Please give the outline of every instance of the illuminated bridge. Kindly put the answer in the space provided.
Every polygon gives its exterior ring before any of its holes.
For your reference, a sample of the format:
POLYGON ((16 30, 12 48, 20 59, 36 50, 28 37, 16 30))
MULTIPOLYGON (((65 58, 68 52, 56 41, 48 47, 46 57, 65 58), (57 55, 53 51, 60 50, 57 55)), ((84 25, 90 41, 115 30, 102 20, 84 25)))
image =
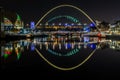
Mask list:
MULTIPOLYGON (((80 47, 70 50, 72 51, 66 50, 54 50, 54 47, 56 46, 60 46, 58 47, 61 48, 61 44, 60 44, 61 42, 60 41, 59 45, 55 45, 57 44, 58 44, 58 40, 61 39, 63 43, 65 39, 70 37, 71 40, 74 35, 74 37, 77 36, 79 40, 80 38, 84 41, 82 43, 84 44, 89 41, 89 38, 87 37, 83 37, 83 33, 84 34, 91 32, 90 30, 93 26, 94 24, 94 28, 95 26, 97 32, 99 32, 99 29, 97 28, 95 23, 84 11, 77 7, 72 5, 68 5, 64 4, 66 5, 60 5, 55 7, 51 9, 45 14, 43 16, 36 24, 37 25, 35 25, 38 31, 38 33, 36 30, 34 34, 36 35, 37 33, 40 34, 47 34, 51 36, 47 38, 52 40, 56 40, 54 42, 53 49, 49 48, 48 47, 48 43, 44 43, 46 44, 47 51, 48 50, 47 52, 55 54, 59 53, 57 54, 59 55, 60 53, 60 55, 64 53, 81 53, 82 50, 81 50, 77 48, 81 48, 80 47), (48 17, 49 14, 53 15, 55 15, 51 13, 53 12, 54 14, 54 11, 59 9, 62 8, 67 8, 65 7, 71 8, 78 11, 79 12, 83 14, 81 15, 84 15, 87 19, 88 21, 89 19, 90 23, 93 23, 90 25, 86 25, 86 23, 81 23, 82 20, 80 20, 75 17, 68 15, 64 15, 61 13, 65 11, 63 11, 58 14, 60 15, 54 16, 51 18, 48 17), (60 19, 62 18, 72 21, 72 23, 61 22, 64 20, 59 21, 59 19, 60 19), (60 36, 60 34, 65 34, 65 35, 66 37, 60 36), (57 24, 57 26, 55 22, 52 22, 58 20, 57 24), (58 34, 56 39, 55 33, 56 34, 58 34), (69 35, 67 36, 66 35, 67 33, 69 35), (44 25, 40 24, 43 23, 44 25)), ((72 70, 77 68, 82 65, 93 55, 97 48, 92 49, 90 48, 89 47, 90 51, 88 51, 88 54, 80 54, 82 55, 86 56, 85 58, 84 56, 84 60, 82 56, 82 60, 80 60, 80 62, 72 66, 66 67, 57 65, 51 61, 46 57, 45 58, 44 53, 41 52, 40 49, 35 48, 37 49, 35 49, 36 51, 43 60, 53 67, 58 69, 61 70, 72 70)), ((95 43, 94 42, 90 43, 92 44, 91 47, 95 47, 95 43)), ((69 48, 69 45, 71 45, 71 44, 66 44, 69 48)), ((74 47, 73 44, 72 45, 72 47, 74 47)), ((79 17, 79 16, 80 15, 76 16, 79 17)), ((67 57, 68 56, 64 57, 67 58, 67 57)), ((66 13, 69 14, 71 13, 66 13)))
MULTIPOLYGON (((40 19, 36 24, 34 29, 31 34, 35 36, 38 35, 49 35, 54 34, 69 35, 73 36, 71 35, 75 35, 82 36, 80 35, 88 33, 94 30, 95 28, 98 34, 99 33, 99 29, 97 28, 95 23, 84 11, 77 7, 72 5, 60 5, 58 6, 57 6, 48 11, 45 15, 44 14, 42 18, 40 18, 40 19), (70 15, 68 14, 70 13, 64 14, 61 13, 56 16, 55 14, 54 17, 52 13, 55 13, 55 9, 56 10, 60 8, 66 8, 66 7, 75 9, 75 10, 79 12, 78 14, 81 13, 81 15, 85 15, 83 16, 89 20, 89 21, 88 25, 87 23, 81 23, 81 19, 77 18, 79 17, 74 17, 70 15), (64 20, 65 19, 69 22, 65 22, 64 20), (52 16, 50 19, 49 16, 50 16, 52 15, 52 16), (58 20, 58 21, 56 24, 55 21, 56 21, 58 20)), ((98 35, 95 33, 93 33, 93 35, 98 35)))

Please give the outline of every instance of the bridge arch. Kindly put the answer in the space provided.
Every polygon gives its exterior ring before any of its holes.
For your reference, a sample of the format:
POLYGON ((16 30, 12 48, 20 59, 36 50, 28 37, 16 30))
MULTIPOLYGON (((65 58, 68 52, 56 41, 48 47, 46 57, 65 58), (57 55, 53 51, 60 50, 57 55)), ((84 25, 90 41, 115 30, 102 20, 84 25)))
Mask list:
POLYGON ((65 67, 60 67, 54 64, 48 60, 43 56, 41 52, 39 52, 39 50, 37 48, 35 49, 39 56, 46 62, 53 67, 57 69, 65 71, 70 70, 76 69, 77 68, 84 64, 94 53, 97 49, 93 50, 91 54, 85 59, 80 63, 72 67, 64 68, 65 67))
MULTIPOLYGON (((37 53, 38 53, 40 57, 50 65, 55 68, 59 69, 60 70, 72 70, 77 68, 85 63, 94 53, 97 49, 97 48, 92 51, 82 62, 72 67, 67 68, 61 67, 58 66, 54 64, 45 58, 42 54, 42 52, 41 54, 37 48, 35 49, 37 53)), ((63 7, 70 7, 75 9, 79 11, 84 15, 96 26, 96 23, 92 20, 93 19, 89 17, 84 11, 77 7, 72 5, 64 4, 65 5, 60 5, 55 7, 51 9, 45 14, 44 14, 42 18, 40 18, 40 19, 36 24, 35 26, 37 26, 47 15, 56 9, 63 7)), ((98 30, 98 31, 100 30, 96 27, 98 30)))

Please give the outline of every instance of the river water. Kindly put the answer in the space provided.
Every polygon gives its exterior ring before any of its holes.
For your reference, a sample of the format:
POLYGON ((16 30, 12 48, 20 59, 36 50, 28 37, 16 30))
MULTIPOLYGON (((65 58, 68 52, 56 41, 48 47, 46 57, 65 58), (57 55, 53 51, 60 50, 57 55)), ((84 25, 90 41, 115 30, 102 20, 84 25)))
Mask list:
POLYGON ((61 77, 62 76, 72 76, 76 77, 89 76, 93 78, 96 77, 102 79, 104 79, 104 77, 110 78, 111 77, 115 78, 115 77, 120 75, 120 41, 118 40, 109 39, 94 37, 86 37, 82 38, 78 37, 71 38, 61 37, 56 38, 54 37, 51 38, 47 37, 37 37, 30 39, 30 38, 18 40, 7 40, 1 41, 1 69, 2 73, 9 73, 9 74, 13 72, 15 73, 22 72, 28 73, 31 72, 37 72, 43 76, 53 76, 51 77, 57 76, 61 77), (77 67, 69 70, 67 70, 67 69, 71 68, 72 67, 77 67), (65 70, 61 70, 61 68, 64 69, 66 69, 65 70))

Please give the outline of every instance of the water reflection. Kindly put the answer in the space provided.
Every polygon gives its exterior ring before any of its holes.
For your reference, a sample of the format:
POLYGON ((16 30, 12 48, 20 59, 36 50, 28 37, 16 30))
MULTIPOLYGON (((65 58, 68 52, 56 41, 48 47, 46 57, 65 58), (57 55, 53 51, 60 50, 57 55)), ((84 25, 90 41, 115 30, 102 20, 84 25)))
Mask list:
POLYGON ((68 58, 68 60, 71 59, 76 58, 76 60, 72 60, 72 63, 73 63, 77 64, 81 59, 81 63, 86 57, 86 56, 90 55, 91 52, 96 49, 105 49, 107 48, 115 50, 120 51, 120 41, 112 40, 108 40, 104 38, 92 37, 77 38, 77 40, 79 39, 79 41, 63 39, 61 38, 54 38, 54 40, 52 36, 52 38, 47 37, 43 38, 37 37, 38 38, 30 39, 20 40, 7 42, 1 46, 1 56, 2 64, 7 64, 6 62, 10 63, 8 62, 14 60, 19 60, 21 58, 22 54, 26 54, 28 51, 30 55, 32 52, 36 52, 35 49, 38 49, 40 53, 41 52, 49 61, 53 62, 58 65, 68 67, 69 66, 71 61, 67 61, 68 58), (61 62, 57 62, 63 60, 64 62, 65 63, 61 62), (56 61, 52 61, 53 57, 56 61), (13 58, 13 57, 11 56, 15 56, 14 59, 10 59, 13 58), (62 57, 61 59, 57 57, 62 57), (66 65, 64 65, 62 64, 67 64, 66 65), (71 56, 72 56, 74 57, 70 57, 71 56), (62 39, 62 41, 60 40, 62 39), (11 58, 9 58, 10 56, 11 58), (9 59, 7 59, 8 57, 9 59))

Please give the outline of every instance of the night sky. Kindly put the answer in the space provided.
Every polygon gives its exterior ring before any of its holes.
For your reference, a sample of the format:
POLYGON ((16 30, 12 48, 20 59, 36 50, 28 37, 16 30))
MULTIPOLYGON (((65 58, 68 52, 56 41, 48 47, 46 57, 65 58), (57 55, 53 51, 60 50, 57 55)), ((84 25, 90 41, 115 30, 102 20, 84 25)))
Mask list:
POLYGON ((1 6, 6 9, 12 11, 13 11, 19 14, 22 18, 22 20, 26 22, 27 24, 30 21, 34 21, 36 22, 49 10, 54 7, 58 5, 65 4, 70 4, 76 6, 80 8, 84 11, 92 18, 95 20, 97 19, 98 20, 104 21, 112 23, 116 22, 115 21, 120 19, 120 0, 0 0, 0 6, 1 6))

